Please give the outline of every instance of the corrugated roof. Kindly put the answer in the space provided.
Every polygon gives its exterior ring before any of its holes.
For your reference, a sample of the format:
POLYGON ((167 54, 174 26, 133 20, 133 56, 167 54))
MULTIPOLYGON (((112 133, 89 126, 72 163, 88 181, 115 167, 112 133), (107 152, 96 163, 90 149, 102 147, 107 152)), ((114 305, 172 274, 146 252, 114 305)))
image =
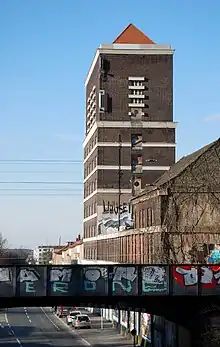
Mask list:
POLYGON ((132 24, 129 24, 118 37, 114 40, 113 44, 155 44, 152 40, 141 31, 132 24))

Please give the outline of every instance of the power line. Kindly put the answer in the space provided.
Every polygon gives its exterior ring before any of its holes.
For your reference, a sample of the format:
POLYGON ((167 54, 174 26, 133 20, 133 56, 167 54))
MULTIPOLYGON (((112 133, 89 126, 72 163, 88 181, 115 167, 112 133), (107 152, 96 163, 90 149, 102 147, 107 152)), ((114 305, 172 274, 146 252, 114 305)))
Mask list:
POLYGON ((71 171, 1 171, 0 169, 0 174, 73 174, 73 172, 71 171))
POLYGON ((73 189, 57 188, 0 188, 0 192, 3 191, 54 191, 59 192, 68 191, 66 192, 78 191, 82 192, 82 189, 73 189))
POLYGON ((65 197, 82 196, 82 194, 69 193, 55 194, 50 194, 42 193, 38 194, 34 194, 18 193, 20 194, 12 193, 0 193, 0 198, 3 197, 21 197, 25 197, 23 196, 30 197, 65 197))
POLYGON ((76 185, 83 184, 83 182, 65 181, 34 181, 0 181, 0 184, 39 184, 60 185, 76 185))
POLYGON ((84 162, 81 160, 68 160, 54 159, 56 160, 50 159, 21 159, 19 160, 15 159, 1 159, 0 162, 0 164, 5 164, 3 163, 12 164, 40 164, 38 163, 47 164, 81 164, 84 162))

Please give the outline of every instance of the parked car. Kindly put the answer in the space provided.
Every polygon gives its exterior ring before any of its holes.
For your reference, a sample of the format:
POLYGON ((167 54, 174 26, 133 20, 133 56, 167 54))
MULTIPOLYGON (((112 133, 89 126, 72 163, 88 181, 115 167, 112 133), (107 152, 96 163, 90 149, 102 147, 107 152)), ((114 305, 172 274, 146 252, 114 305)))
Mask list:
POLYGON ((63 318, 61 317, 66 317, 68 314, 70 309, 71 308, 67 307, 60 306, 57 311, 57 313, 58 317, 63 318))
POLYGON ((71 324, 74 317, 78 315, 81 315, 81 311, 70 311, 66 318, 66 321, 67 325, 71 324))
POLYGON ((78 315, 77 314, 74 318, 73 316, 72 325, 75 329, 86 328, 90 329, 91 327, 91 321, 88 315, 82 314, 78 315))

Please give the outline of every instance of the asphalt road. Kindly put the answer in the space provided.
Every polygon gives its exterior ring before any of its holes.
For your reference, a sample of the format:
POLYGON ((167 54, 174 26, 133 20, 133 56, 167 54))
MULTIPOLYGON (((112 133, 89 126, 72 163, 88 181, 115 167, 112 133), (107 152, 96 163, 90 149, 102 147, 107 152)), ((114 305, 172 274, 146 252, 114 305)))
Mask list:
POLYGON ((85 346, 90 347, 90 343, 85 340, 72 331, 62 322, 57 319, 48 309, 34 308, 14 308, 5 313, 1 311, 0 316, 0 347, 52 347, 65 347, 76 346, 80 347, 85 346))
MULTIPOLYGON (((92 325, 92 329, 84 329, 76 330, 75 333, 77 336, 82 338, 90 343, 92 347, 133 347, 133 341, 127 339, 123 336, 116 332, 112 325, 112 323, 107 321, 104 319, 102 320, 100 316, 95 314, 91 314, 91 313, 83 309, 79 309, 81 312, 89 315, 91 319, 92 325)), ((66 318, 62 318, 63 323, 66 323, 66 318)), ((73 330, 70 325, 68 329, 73 330)))

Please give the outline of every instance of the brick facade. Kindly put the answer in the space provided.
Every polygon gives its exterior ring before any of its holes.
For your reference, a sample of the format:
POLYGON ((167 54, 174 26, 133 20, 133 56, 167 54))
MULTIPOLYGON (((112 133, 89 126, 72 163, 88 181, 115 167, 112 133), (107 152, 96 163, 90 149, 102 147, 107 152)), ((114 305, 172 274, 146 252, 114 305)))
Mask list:
MULTIPOLYGON (((86 86, 87 115, 86 120, 86 142, 84 149, 84 239, 95 238, 98 232, 97 226, 100 219, 103 200, 117 204, 119 200, 118 196, 119 190, 119 150, 118 143, 120 134, 122 143, 121 152, 121 172, 120 187, 124 195, 120 202, 128 203, 133 193, 158 179, 175 161, 175 126, 173 120, 173 52, 168 46, 166 53, 155 53, 149 54, 149 52, 130 54, 107 49, 108 53, 101 49, 86 86), (137 107, 141 107, 142 118, 137 121, 132 119, 131 114, 137 107), (142 144, 140 149, 133 148, 131 144, 134 136, 141 138, 142 144), (132 82, 136 77, 141 79, 141 83, 132 82), (138 189, 134 189, 136 181, 140 182, 138 189), (103 106, 104 111, 100 109, 100 99, 103 106), (145 106, 130 106, 138 103, 145 106)), ((107 246, 110 241, 85 241, 85 258, 95 257, 101 260, 113 257, 125 257, 128 263, 132 261, 130 254, 131 252, 140 262, 143 236, 138 235, 128 235, 128 243, 127 238, 113 241, 112 246, 107 246), (128 250, 122 254, 123 247, 128 250)), ((137 46, 135 51, 142 48, 137 46)), ((147 50, 147 46, 142 47, 147 50)))
POLYGON ((154 237, 150 234, 142 232, 134 231, 131 232, 127 231, 126 234, 124 233, 115 237, 99 240, 84 243, 84 254, 87 259, 96 260, 104 260, 114 262, 118 262, 132 264, 134 263, 139 264, 144 264, 152 262, 154 253, 154 248, 159 242, 160 235, 155 234, 154 237), (91 249, 96 248, 96 253, 91 249))
POLYGON ((130 76, 141 76, 145 77, 144 85, 146 86, 145 93, 146 97, 149 99, 146 103, 147 107, 143 110, 148 114, 145 118, 146 121, 173 121, 173 55, 134 55, 130 54, 126 55, 110 54, 101 55, 101 58, 105 59, 108 63, 108 77, 106 81, 102 81, 101 88, 104 89, 111 99, 112 105, 112 110, 98 116, 98 120, 115 121, 130 121, 128 102, 128 87, 129 83, 128 78, 130 76))

